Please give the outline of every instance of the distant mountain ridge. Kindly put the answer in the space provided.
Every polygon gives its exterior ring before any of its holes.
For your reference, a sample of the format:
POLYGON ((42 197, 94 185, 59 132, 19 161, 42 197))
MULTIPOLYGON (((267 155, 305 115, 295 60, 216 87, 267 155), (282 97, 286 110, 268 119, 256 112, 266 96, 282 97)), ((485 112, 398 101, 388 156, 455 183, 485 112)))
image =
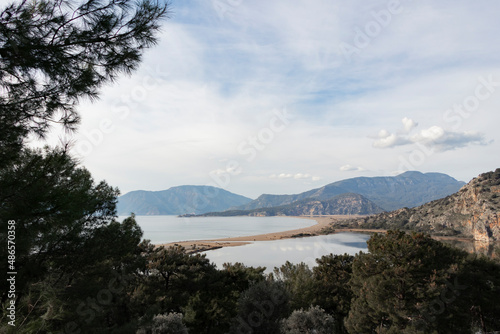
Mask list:
POLYGON ((138 215, 168 215, 199 214, 214 211, 224 211, 231 207, 245 204, 251 201, 251 199, 240 195, 235 194, 220 188, 209 186, 201 186, 187 185, 183 186, 174 187, 161 191, 146 191, 140 190, 130 192, 118 198, 117 209, 118 215, 128 215, 133 212, 138 215))
POLYGON ((405 229, 429 232, 433 234, 448 235, 459 235, 472 238, 477 241, 489 243, 500 241, 500 167, 494 171, 482 174, 472 180, 457 192, 441 199, 436 200, 414 208, 404 208, 374 216, 343 222, 346 226, 368 228, 401 229, 405 229))
POLYGON ((322 201, 315 199, 306 199, 297 201, 293 203, 281 206, 254 209, 250 210, 230 210, 222 212, 214 212, 205 214, 201 216, 205 216, 292 216, 328 215, 363 215, 379 213, 385 211, 374 203, 361 195, 352 193, 348 193, 335 196, 327 200, 322 201))
POLYGON ((285 215, 338 214, 343 211, 350 215, 355 211, 364 212, 359 214, 370 214, 393 210, 405 207, 414 207, 451 194, 457 191, 465 184, 445 174, 437 173, 424 173, 412 171, 391 177, 359 177, 339 181, 298 194, 288 195, 274 195, 264 194, 253 200, 249 198, 229 192, 223 189, 209 186, 180 186, 161 191, 133 191, 119 197, 117 207, 118 215, 128 215, 132 212, 138 215, 179 215, 192 214, 196 215, 214 212, 220 214, 224 211, 240 211, 241 215, 255 214, 268 215, 280 214, 285 215), (344 200, 344 208, 337 207, 341 197, 335 198, 344 194, 350 194, 349 200, 344 200), (264 211, 254 209, 272 209, 264 211), (335 203, 329 203, 333 198, 335 203), (356 198, 352 195, 362 196, 356 198), (243 212, 249 210, 253 212, 243 212))
POLYGON ((320 201, 329 199, 337 195, 348 193, 354 193, 362 195, 384 210, 389 211, 405 207, 414 207, 451 194, 459 190, 466 183, 457 180, 445 174, 439 173, 424 173, 413 171, 409 171, 393 177, 359 177, 338 181, 325 186, 298 194, 290 195, 275 195, 263 194, 256 199, 244 205, 231 208, 233 210, 251 210, 259 208, 266 208, 280 206, 290 204, 305 199, 315 199, 320 201))

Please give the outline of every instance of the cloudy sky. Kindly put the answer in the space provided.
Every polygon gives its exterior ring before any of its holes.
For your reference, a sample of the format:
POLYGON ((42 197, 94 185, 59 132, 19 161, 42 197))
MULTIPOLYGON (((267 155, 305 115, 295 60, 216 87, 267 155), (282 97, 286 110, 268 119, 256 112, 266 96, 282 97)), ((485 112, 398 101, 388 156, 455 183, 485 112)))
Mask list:
POLYGON ((239 194, 254 198, 263 193, 297 193, 343 179, 360 176, 389 176, 408 170, 445 173, 464 181, 499 167, 500 137, 500 22, 498 18, 500 3, 496 1, 429 1, 237 0, 172 0, 170 19, 164 23, 159 45, 148 51, 140 68, 132 77, 124 77, 102 91, 101 99, 93 103, 84 102, 80 107, 83 120, 79 132, 72 137, 75 142, 74 153, 98 180, 105 179, 124 193, 134 190, 162 190, 174 186, 189 184, 218 186, 239 194))

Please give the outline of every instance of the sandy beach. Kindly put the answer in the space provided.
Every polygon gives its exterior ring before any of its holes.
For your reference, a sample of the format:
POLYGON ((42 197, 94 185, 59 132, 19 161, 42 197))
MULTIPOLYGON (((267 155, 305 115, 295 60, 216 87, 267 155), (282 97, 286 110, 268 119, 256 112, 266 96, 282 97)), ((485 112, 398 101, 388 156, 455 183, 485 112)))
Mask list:
MULTIPOLYGON (((184 241, 158 245, 167 247, 172 246, 183 246, 188 252, 192 253, 224 247, 240 246, 255 241, 267 241, 293 238, 298 237, 304 237, 318 235, 320 231, 329 226, 332 222, 340 220, 353 218, 355 216, 337 216, 306 216, 290 217, 294 218, 311 219, 316 221, 316 224, 308 227, 280 232, 271 233, 249 236, 206 240, 184 241)), ((344 229, 336 229, 336 232, 385 232, 382 230, 345 229, 344 229)))

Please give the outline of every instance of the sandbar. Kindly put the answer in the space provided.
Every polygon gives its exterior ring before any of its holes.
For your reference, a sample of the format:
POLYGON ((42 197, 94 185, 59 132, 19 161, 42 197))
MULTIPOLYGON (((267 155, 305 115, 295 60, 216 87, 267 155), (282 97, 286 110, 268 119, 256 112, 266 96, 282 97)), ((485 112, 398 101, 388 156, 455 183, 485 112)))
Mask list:
MULTIPOLYGON (((308 227, 286 231, 269 233, 250 236, 234 237, 217 239, 203 240, 197 240, 174 242, 165 244, 157 245, 166 247, 175 246, 181 246, 185 248, 188 253, 195 253, 225 247, 241 246, 256 241, 266 241, 304 237, 319 235, 324 228, 329 227, 334 222, 341 220, 356 218, 362 216, 346 215, 334 215, 330 216, 289 216, 292 218, 311 219, 317 222, 316 224, 308 227)), ((382 230, 367 230, 361 229, 339 228, 333 233, 342 232, 385 232, 382 230)))

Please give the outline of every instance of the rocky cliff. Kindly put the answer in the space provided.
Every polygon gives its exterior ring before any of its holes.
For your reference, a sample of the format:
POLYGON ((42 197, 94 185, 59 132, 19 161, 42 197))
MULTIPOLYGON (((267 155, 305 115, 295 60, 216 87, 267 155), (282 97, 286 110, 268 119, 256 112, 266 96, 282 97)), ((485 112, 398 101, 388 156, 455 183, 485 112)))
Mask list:
POLYGON ((459 235, 483 242, 488 243, 500 241, 500 168, 495 171, 482 174, 472 180, 456 193, 442 199, 436 200, 415 208, 405 208, 361 219, 348 221, 349 224, 361 227, 410 229, 420 231, 426 231, 436 235, 459 235))
POLYGON ((300 216, 323 215, 362 215, 373 214, 383 212, 383 209, 378 206, 374 203, 361 195, 352 193, 347 193, 335 196, 327 200, 307 199, 297 201, 287 205, 249 210, 232 210, 224 212, 218 212, 206 214, 206 215, 223 216, 237 216, 241 215, 256 216, 300 216))

